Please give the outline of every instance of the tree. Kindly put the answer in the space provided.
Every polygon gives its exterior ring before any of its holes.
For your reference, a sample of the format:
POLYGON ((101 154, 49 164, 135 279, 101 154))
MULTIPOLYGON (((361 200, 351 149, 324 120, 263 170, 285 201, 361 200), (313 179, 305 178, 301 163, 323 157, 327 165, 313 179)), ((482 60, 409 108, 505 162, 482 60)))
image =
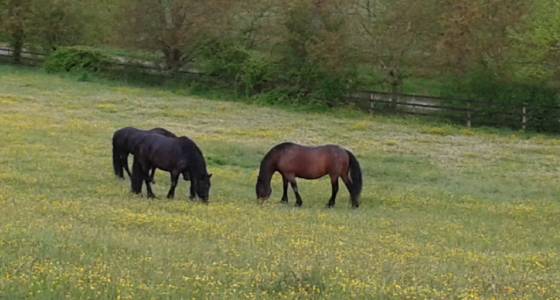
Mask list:
POLYGON ((443 68, 457 75, 463 75, 475 69, 498 70, 506 69, 507 59, 515 41, 511 37, 511 32, 521 25, 523 18, 528 14, 530 3, 524 0, 445 0, 440 4, 444 8, 441 20, 443 30, 438 46, 443 68))
POLYGON ((240 43, 247 49, 266 49, 276 42, 279 34, 279 28, 282 8, 287 2, 279 0, 240 0, 235 2, 233 8, 230 13, 233 21, 233 31, 240 43))
POLYGON ((43 49, 49 51, 56 50, 57 47, 62 46, 78 44, 83 41, 83 37, 87 19, 80 2, 69 0, 33 0, 32 7, 32 17, 30 21, 30 29, 33 41, 43 49))
POLYGON ((434 41, 438 31, 438 24, 434 21, 439 13, 437 1, 393 0, 355 0, 353 4, 352 14, 355 30, 358 34, 354 36, 356 46, 361 53, 362 61, 372 66, 374 71, 383 73, 384 83, 388 84, 393 93, 400 92, 405 78, 416 74, 429 68, 430 58, 434 51, 434 41))
POLYGON ((227 27, 224 21, 225 12, 230 5, 230 1, 224 0, 207 1, 199 0, 129 0, 124 2, 123 9, 124 30, 121 35, 132 45, 144 50, 161 52, 164 58, 166 67, 172 72, 177 70, 186 63, 192 61, 198 48, 203 40, 218 33, 218 28, 227 27))
POLYGON ((354 81, 354 54, 349 46, 350 41, 346 32, 346 20, 339 10, 344 1, 324 0, 295 0, 286 5, 282 24, 284 32, 279 53, 283 75, 281 79, 289 88, 293 96, 300 97, 312 94, 323 100, 333 100, 342 96, 354 81))
POLYGON ((526 25, 512 34, 516 47, 515 55, 513 59, 517 76, 522 80, 535 81, 546 81, 550 79, 560 82, 560 64, 558 63, 560 59, 560 17, 560 2, 553 0, 540 0, 534 2, 531 17, 527 19, 526 25))
POLYGON ((26 39, 29 34, 29 24, 32 17, 32 0, 0 0, 0 25, 4 28, 3 33, 9 42, 10 46, 13 50, 13 59, 15 63, 21 63, 21 56, 26 39))

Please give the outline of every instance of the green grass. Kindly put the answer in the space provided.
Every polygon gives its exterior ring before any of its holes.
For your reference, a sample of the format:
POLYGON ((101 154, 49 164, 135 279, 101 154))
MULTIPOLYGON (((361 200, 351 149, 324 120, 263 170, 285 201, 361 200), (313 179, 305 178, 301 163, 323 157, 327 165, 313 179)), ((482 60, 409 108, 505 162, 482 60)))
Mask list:
POLYGON ((560 205, 559 200, 560 142, 556 137, 486 129, 470 129, 418 120, 371 116, 350 111, 316 113, 186 96, 155 88, 132 87, 116 83, 82 81, 0 65, 0 298, 94 299, 109 298, 330 298, 334 299, 357 298, 558 298, 560 294, 560 205), (110 141, 113 131, 126 125, 147 128, 161 126, 194 139, 204 151, 213 177, 211 203, 207 206, 187 201, 187 184, 180 182, 176 200, 163 199, 170 181, 162 171, 157 174, 155 190, 160 199, 152 201, 130 194, 128 182, 115 179, 111 169, 110 141), (297 210, 292 194, 288 206, 280 204, 280 179, 275 177, 272 198, 262 208, 256 204, 254 188, 259 160, 271 146, 286 140, 307 144, 339 143, 355 152, 363 167, 365 183, 360 210, 351 210, 347 192, 342 188, 335 209, 324 209, 331 190, 327 180, 299 181, 305 206, 297 210))

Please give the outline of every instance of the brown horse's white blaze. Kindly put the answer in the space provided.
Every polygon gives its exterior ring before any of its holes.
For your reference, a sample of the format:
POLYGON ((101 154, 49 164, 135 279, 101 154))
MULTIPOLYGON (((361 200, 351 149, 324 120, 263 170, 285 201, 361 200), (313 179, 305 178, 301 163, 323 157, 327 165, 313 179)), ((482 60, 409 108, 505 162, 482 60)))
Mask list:
POLYGON ((295 193, 297 206, 302 206, 302 200, 297 187, 296 178, 313 179, 317 179, 327 175, 331 177, 332 194, 328 204, 328 208, 334 206, 339 187, 338 182, 340 177, 350 192, 352 204, 355 208, 359 206, 359 197, 361 190, 361 172, 359 164, 351 152, 336 145, 327 145, 315 147, 308 147, 291 143, 283 143, 274 147, 266 154, 261 163, 259 175, 256 186, 257 198, 262 201, 269 198, 271 191, 270 182, 273 174, 277 171, 282 175, 283 181, 283 191, 282 202, 287 202, 288 198, 287 194, 288 184, 290 184, 295 193))

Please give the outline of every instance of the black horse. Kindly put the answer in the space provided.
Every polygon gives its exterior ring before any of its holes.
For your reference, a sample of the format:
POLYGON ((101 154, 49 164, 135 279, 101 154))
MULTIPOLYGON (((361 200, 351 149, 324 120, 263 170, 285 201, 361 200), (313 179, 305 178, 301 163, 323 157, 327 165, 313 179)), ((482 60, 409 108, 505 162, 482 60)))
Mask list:
MULTIPOLYGON (((128 154, 135 154, 135 149, 140 141, 143 133, 153 133, 169 137, 177 137, 175 134, 163 128, 154 128, 150 130, 142 130, 131 127, 126 127, 115 131, 112 140, 113 150, 113 162, 114 172, 117 177, 124 179, 124 169, 130 178, 132 176, 128 164, 128 154)), ((151 170, 150 179, 153 182, 155 172, 155 168, 151 170)))
POLYGON ((151 198, 155 197, 150 184, 151 179, 149 175, 149 170, 156 168, 170 172, 171 178, 171 187, 166 197, 173 199, 179 176, 182 174, 185 180, 191 180, 190 193, 190 198, 193 199, 195 194, 205 202, 208 202, 210 186, 210 179, 213 174, 208 174, 206 167, 206 163, 202 152, 194 142, 186 137, 173 138, 151 133, 142 134, 134 157, 131 181, 131 191, 140 195, 143 182, 146 182, 147 196, 151 198))

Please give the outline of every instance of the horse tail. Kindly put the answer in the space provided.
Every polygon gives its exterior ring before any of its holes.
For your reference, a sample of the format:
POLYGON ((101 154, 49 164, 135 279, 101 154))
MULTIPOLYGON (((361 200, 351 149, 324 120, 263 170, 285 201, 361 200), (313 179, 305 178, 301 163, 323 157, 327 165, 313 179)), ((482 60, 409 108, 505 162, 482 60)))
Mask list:
POLYGON ((120 155, 118 147, 113 144, 112 154, 113 166, 115 175, 121 178, 124 178, 123 168, 122 161, 120 157, 120 155))
POLYGON ((348 186, 349 191, 351 196, 352 206, 356 208, 360 206, 360 196, 362 189, 362 174, 359 162, 353 154, 353 153, 347 150, 346 151, 349 157, 349 172, 350 178, 348 186))
POLYGON ((144 175, 142 169, 138 160, 136 156, 133 161, 133 169, 131 178, 131 189, 133 193, 140 194, 142 189, 142 184, 144 179, 144 175))

